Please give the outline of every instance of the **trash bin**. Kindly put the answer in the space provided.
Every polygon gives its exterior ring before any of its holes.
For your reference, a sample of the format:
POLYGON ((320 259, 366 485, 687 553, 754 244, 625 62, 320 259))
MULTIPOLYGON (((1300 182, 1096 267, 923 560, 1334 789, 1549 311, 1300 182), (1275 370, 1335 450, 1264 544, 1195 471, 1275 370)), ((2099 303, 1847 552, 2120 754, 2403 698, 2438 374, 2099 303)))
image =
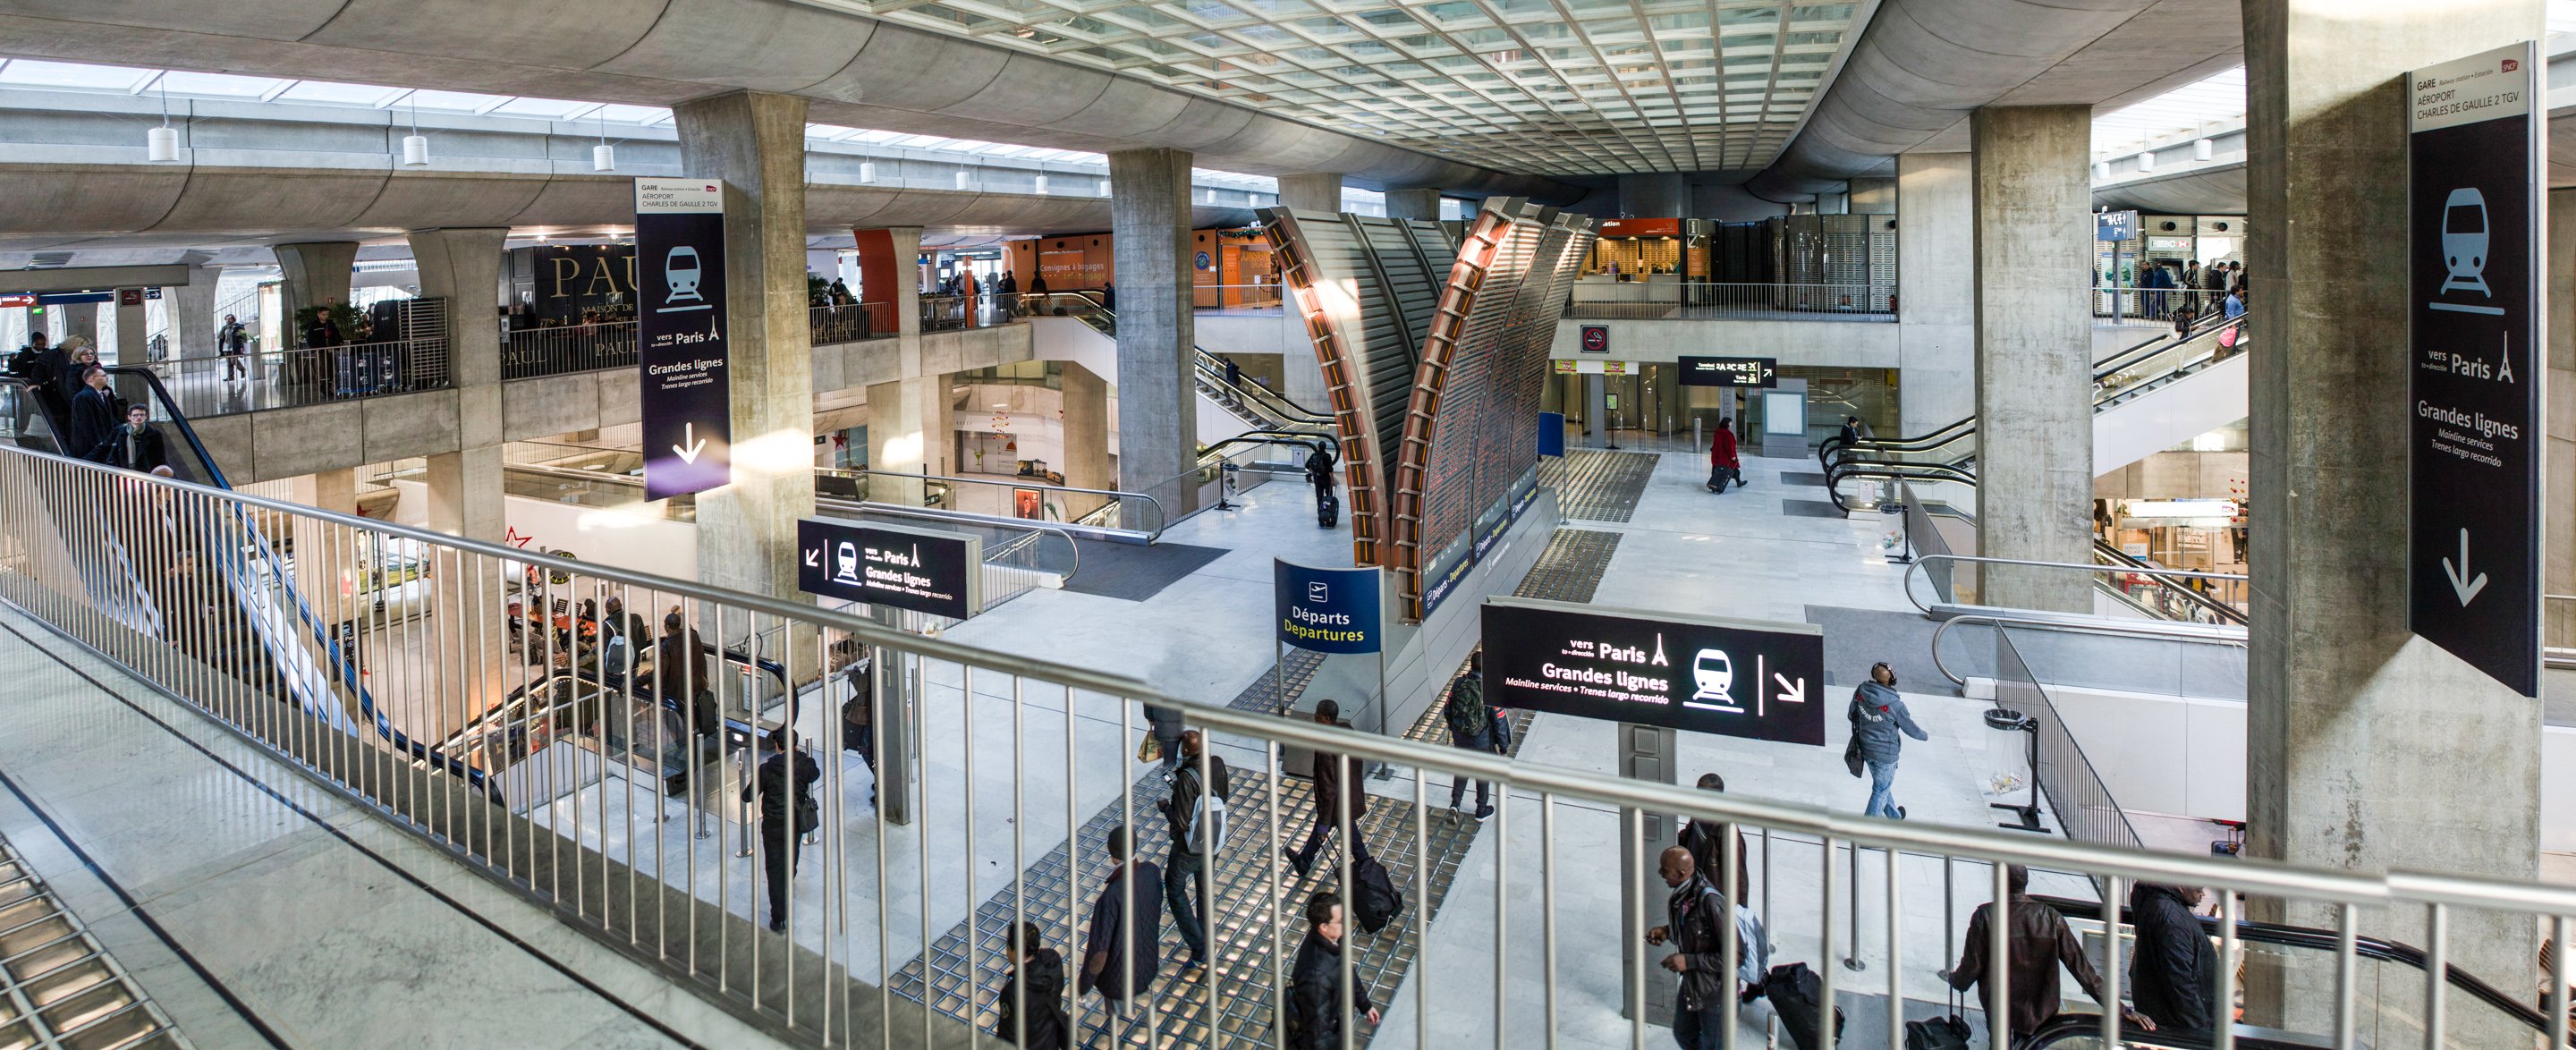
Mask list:
POLYGON ((1984 713, 1984 723, 1996 734, 1989 737, 1988 764, 1989 773, 1983 786, 1991 807, 2011 814, 2015 819, 1998 823, 2001 828, 2045 833, 2039 817, 2039 788, 2036 778, 2037 721, 2022 712, 1997 705, 1984 713))

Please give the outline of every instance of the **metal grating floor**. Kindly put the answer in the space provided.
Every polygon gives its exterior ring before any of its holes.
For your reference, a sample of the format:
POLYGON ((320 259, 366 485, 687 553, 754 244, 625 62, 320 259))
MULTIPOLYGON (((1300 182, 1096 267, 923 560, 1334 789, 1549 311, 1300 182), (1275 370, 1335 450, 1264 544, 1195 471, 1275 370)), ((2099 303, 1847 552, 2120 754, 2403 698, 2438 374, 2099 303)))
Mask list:
POLYGON ((1643 494, 1659 457, 1653 454, 1589 449, 1569 449, 1564 457, 1542 460, 1539 483, 1559 489, 1560 508, 1567 518, 1617 522, 1629 522, 1643 494))
MULTIPOLYGON (((1204 975, 1182 980, 1178 963, 1188 954, 1168 921, 1161 937, 1163 968, 1152 989, 1160 1038, 1185 1046, 1264 1047, 1271 1045, 1273 951, 1293 954, 1304 933, 1298 902, 1330 883, 1338 866, 1328 850, 1308 877, 1298 879, 1279 857, 1277 842, 1301 843, 1315 811, 1310 781, 1289 776, 1278 781, 1281 827, 1275 840, 1264 822, 1248 819, 1259 807, 1241 807, 1232 839, 1210 867, 1215 889, 1209 933, 1211 962, 1204 975), (1209 987, 1217 988, 1211 1036, 1209 987), (1271 906, 1274 874, 1279 888, 1277 911, 1271 906)), ((1407 912, 1376 935, 1352 934, 1354 976, 1380 1004, 1392 1001, 1414 959, 1413 908, 1435 918, 1481 824, 1445 811, 1447 777, 1426 778, 1423 856, 1429 900, 1413 901, 1415 834, 1409 775, 1372 783, 1370 806, 1358 826, 1407 898, 1407 912)), ((1015 910, 1013 889, 1006 886, 973 915, 974 968, 966 961, 967 924, 961 923, 936 940, 927 956, 933 1007, 992 1032, 1006 969, 1003 958, 1015 910)), ((1589 602, 1619 540, 1619 533, 1558 528, 1515 593, 1527 597, 1589 602)), ((1089 899, 1068 914, 1066 845, 1060 844, 1028 870, 1026 918, 1042 928, 1048 944, 1067 954, 1068 969, 1079 965, 1074 916, 1088 917, 1089 899)), ((1133 784, 1139 854, 1160 864, 1171 846, 1163 820, 1150 805, 1168 792, 1158 773, 1149 773, 1133 784)), ((1096 893, 1098 873, 1106 870, 1105 835, 1122 821, 1115 804, 1096 814, 1079 829, 1087 895, 1096 893)), ((1112 1036, 1100 998, 1084 997, 1081 1047, 1122 1045, 1112 1036)), ((1278 710, 1272 675, 1262 675, 1228 705, 1239 710, 1278 710)), ((1271 788, 1267 768, 1231 769, 1234 799, 1263 799, 1271 788)), ((1301 691, 1320 663, 1318 655, 1292 650, 1284 668, 1290 697, 1301 691)), ((1405 734, 1410 739, 1446 742, 1439 704, 1432 704, 1405 734)), ((917 957, 896 974, 895 993, 920 1002, 925 960, 917 957)), ((1145 1032, 1138 1030, 1123 1045, 1145 1045, 1145 1032)), ((1530 714, 1519 712, 1515 728, 1526 730, 1530 714)), ((1370 1032, 1364 1024, 1356 1035, 1364 1044, 1370 1032)))
POLYGON ((60 904, 49 887, 19 858, 5 840, 0 840, 0 1047, 148 1048, 152 1050, 177 1050, 191 1046, 77 918, 60 904))

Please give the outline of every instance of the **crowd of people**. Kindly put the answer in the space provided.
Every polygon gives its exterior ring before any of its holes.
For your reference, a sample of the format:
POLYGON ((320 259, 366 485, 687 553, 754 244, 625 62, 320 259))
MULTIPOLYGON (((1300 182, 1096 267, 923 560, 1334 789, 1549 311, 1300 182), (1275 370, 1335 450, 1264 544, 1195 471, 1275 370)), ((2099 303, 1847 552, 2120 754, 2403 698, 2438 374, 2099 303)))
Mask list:
POLYGON ((47 332, 37 331, 9 357, 8 372, 23 384, 13 412, 18 433, 27 433, 38 412, 62 423, 56 437, 61 454, 141 473, 174 476, 164 437, 150 418, 149 406, 129 402, 116 392, 96 350, 85 337, 74 335, 55 345, 47 332))

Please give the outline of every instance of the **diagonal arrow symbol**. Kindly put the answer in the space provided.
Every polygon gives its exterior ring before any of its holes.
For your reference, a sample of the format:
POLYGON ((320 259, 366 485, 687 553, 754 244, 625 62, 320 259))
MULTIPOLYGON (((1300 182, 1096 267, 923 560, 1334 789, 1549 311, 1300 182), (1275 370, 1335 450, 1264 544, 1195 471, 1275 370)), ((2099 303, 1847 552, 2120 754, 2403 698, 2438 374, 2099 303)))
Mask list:
POLYGON ((704 439, 694 439, 694 423, 684 424, 684 445, 673 445, 673 450, 686 463, 693 464, 706 445, 704 439))
POLYGON ((1781 702, 1804 703, 1806 699, 1804 694, 1805 682, 1803 677, 1792 680, 1781 673, 1773 673, 1772 678, 1783 691, 1775 698, 1781 702))
POLYGON ((2460 550, 2458 566, 2454 567, 2450 558, 2443 558, 2443 567, 2459 601, 2464 607, 2474 600, 2488 582, 2487 574, 2479 573, 2472 579, 2467 579, 2469 538, 2467 528, 2460 529, 2460 550))
POLYGON ((817 549, 808 549, 803 551, 803 564, 808 567, 820 567, 820 559, 821 551, 817 549))

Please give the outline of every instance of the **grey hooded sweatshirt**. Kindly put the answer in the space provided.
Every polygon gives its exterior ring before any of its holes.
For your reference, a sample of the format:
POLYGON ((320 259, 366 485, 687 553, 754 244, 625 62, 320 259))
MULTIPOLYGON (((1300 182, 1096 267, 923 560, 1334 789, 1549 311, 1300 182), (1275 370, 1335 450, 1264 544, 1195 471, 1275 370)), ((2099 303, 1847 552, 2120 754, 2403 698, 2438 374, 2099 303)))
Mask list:
POLYGON ((1871 763, 1892 764, 1898 760, 1902 744, 1899 732, 1919 740, 1929 740, 1928 734, 1913 721, 1904 702, 1895 690, 1874 681, 1866 681, 1856 690, 1847 713, 1863 759, 1871 763))

